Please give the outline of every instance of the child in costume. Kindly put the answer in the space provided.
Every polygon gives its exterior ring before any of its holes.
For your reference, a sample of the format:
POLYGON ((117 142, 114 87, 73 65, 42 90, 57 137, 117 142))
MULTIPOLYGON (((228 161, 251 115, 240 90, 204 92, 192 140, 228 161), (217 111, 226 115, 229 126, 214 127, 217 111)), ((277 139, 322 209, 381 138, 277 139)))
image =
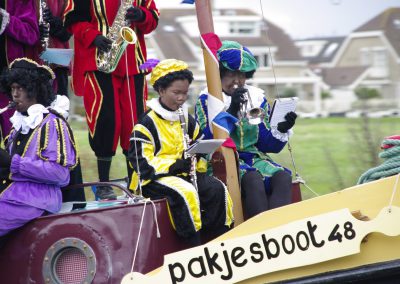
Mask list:
POLYGON ((200 245, 200 230, 212 231, 218 235, 228 230, 233 221, 231 198, 224 184, 215 178, 205 174, 206 168, 206 161, 200 158, 194 166, 192 160, 184 157, 185 132, 192 142, 201 137, 199 126, 192 116, 188 114, 186 102, 188 97, 189 87, 193 79, 192 73, 185 62, 173 59, 168 59, 158 63, 152 71, 150 82, 160 97, 148 101, 147 106, 149 110, 143 118, 135 125, 131 140, 129 159, 134 168, 131 189, 137 189, 140 185, 144 196, 154 199, 166 198, 172 218, 173 225, 179 235, 193 245, 200 245), (190 175, 193 172, 195 166, 197 181, 194 185, 190 175), (181 123, 180 117, 185 122, 181 123))

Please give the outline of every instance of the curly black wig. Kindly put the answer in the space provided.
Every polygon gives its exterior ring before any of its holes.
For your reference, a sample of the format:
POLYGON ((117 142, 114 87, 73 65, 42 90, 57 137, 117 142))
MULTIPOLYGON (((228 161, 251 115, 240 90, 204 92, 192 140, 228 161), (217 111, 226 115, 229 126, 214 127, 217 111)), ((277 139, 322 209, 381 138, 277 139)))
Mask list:
MULTIPOLYGON (((220 76, 221 79, 224 77, 227 72, 242 72, 240 71, 233 71, 223 66, 223 64, 219 64, 219 68, 220 76)), ((254 70, 252 71, 244 72, 245 74, 246 79, 248 79, 252 78, 256 70, 254 70)))
POLYGON ((27 91, 28 98, 36 98, 36 101, 46 107, 50 106, 51 102, 55 100, 55 94, 52 87, 52 79, 48 71, 44 69, 40 68, 31 69, 19 68, 12 68, 7 70, 4 70, 0 76, 0 91, 5 93, 11 97, 11 86, 13 83, 17 83, 27 91))
POLYGON ((159 93, 162 90, 164 90, 170 86, 174 81, 179 80, 188 80, 189 84, 191 84, 194 78, 193 79, 193 74, 190 70, 186 69, 182 70, 169 73, 166 75, 160 78, 154 83, 153 87, 155 91, 159 93))

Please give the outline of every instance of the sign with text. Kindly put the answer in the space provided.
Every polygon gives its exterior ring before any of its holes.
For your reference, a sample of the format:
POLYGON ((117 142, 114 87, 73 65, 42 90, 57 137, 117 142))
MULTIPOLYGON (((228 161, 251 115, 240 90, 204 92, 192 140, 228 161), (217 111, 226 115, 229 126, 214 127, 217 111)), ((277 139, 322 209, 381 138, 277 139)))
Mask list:
POLYGON ((222 241, 212 242, 201 246, 171 254, 165 256, 164 265, 156 275, 145 275, 135 272, 127 274, 122 280, 121 284, 139 283, 143 284, 176 283, 234 283, 260 275, 286 269, 308 265, 359 253, 362 239, 371 232, 379 232, 389 236, 395 236, 400 235, 400 207, 382 208, 378 216, 370 221, 361 221, 352 216, 348 209, 343 209, 300 220, 254 234, 222 241))

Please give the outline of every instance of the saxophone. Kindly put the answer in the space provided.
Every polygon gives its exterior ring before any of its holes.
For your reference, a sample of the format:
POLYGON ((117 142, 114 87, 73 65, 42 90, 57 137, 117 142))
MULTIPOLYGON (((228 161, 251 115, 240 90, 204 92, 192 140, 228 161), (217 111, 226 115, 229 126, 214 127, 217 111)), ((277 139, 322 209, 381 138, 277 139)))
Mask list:
MULTIPOLYGON (((44 10, 47 9, 47 5, 46 0, 40 0, 39 5, 39 25, 43 25, 47 28, 48 32, 50 28, 50 24, 44 20, 43 15, 44 10)), ((48 47, 49 41, 49 37, 47 34, 47 36, 42 38, 41 41, 42 46, 43 50, 46 50, 48 47)))
POLYGON ((190 173, 189 173, 191 181, 196 190, 197 191, 198 191, 197 180, 196 169, 197 159, 195 154, 191 154, 187 153, 187 150, 189 146, 190 140, 190 138, 187 132, 186 126, 186 122, 184 114, 182 107, 178 107, 178 113, 181 127, 183 135, 184 155, 184 159, 189 158, 191 159, 191 166, 190 173))
POLYGON ((125 15, 126 11, 132 4, 132 0, 122 0, 118 11, 113 23, 110 27, 106 37, 112 41, 111 48, 108 52, 97 51, 96 63, 98 70, 107 73, 113 72, 116 68, 128 44, 135 44, 137 40, 136 34, 127 24, 125 20, 125 15))

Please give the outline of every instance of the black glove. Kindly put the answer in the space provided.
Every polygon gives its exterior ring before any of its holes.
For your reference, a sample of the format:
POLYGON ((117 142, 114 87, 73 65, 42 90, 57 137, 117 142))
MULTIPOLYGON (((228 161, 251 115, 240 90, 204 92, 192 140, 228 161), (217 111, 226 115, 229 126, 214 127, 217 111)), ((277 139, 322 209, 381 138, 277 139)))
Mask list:
POLYGON ((0 167, 9 168, 11 164, 11 157, 7 151, 3 149, 0 148, 0 167))
POLYGON ((240 88, 236 88, 231 96, 231 103, 227 111, 227 112, 236 117, 238 112, 240 109, 241 104, 244 104, 246 101, 244 95, 248 90, 242 87, 238 87, 240 88))
POLYGON ((49 29, 47 25, 43 23, 42 22, 39 26, 40 37, 40 41, 42 41, 45 39, 43 38, 48 38, 49 36, 49 29))
POLYGON ((55 24, 58 18, 59 22, 60 21, 62 20, 57 17, 54 17, 52 13, 49 8, 47 8, 43 10, 43 20, 48 23, 49 23, 52 28, 55 24))
POLYGON ((93 42, 93 43, 100 51, 104 52, 108 52, 111 48, 112 41, 105 37, 106 36, 101 35, 97 35, 93 42))
POLYGON ((170 166, 168 174, 175 175, 183 173, 189 173, 191 168, 191 159, 189 158, 185 159, 177 159, 175 163, 170 166))
POLYGON ((65 42, 69 40, 71 36, 71 34, 66 30, 60 17, 55 17, 47 7, 43 12, 43 20, 48 23, 49 23, 50 27, 49 34, 53 37, 58 38, 60 41, 65 42))
POLYGON ((285 121, 281 122, 278 123, 277 128, 281 133, 285 133, 294 126, 296 118, 297 118, 297 114, 294 112, 290 112, 285 115, 285 121))
POLYGON ((140 8, 131 6, 133 7, 128 8, 126 12, 125 19, 126 21, 135 22, 143 22, 145 19, 145 14, 140 8))

